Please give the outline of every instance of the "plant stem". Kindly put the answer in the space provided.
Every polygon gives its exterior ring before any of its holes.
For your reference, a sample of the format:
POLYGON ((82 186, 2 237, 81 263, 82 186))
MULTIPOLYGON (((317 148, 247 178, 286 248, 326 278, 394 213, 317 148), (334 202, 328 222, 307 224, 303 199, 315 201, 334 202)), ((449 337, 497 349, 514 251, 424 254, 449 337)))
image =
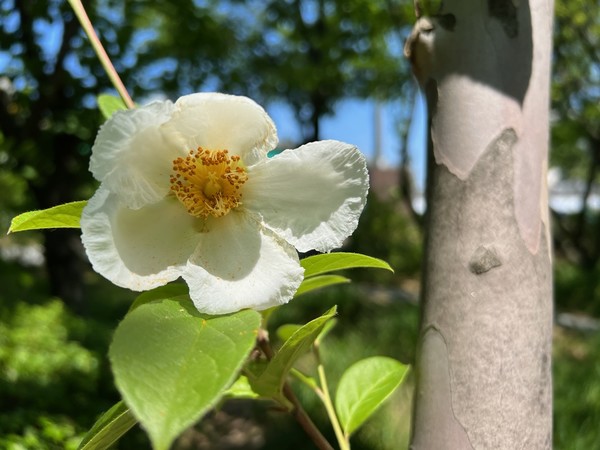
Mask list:
POLYGON ((339 423, 329 391, 324 368, 319 359, 317 370, 321 386, 320 390, 316 392, 323 402, 333 428, 341 450, 350 450, 350 445, 348 437, 343 432, 339 423))
MULTIPOLYGON (((286 381, 283 386, 283 395, 289 400, 293 406, 292 410, 290 411, 293 416, 313 442, 320 450, 334 450, 327 440, 320 431, 305 411, 288 383, 286 381)), ((257 337, 257 343, 260 348, 269 361, 273 358, 274 354, 269 342, 268 333, 265 329, 260 328, 257 337)))
POLYGON ((101 63, 113 85, 118 92, 126 106, 130 109, 135 108, 135 105, 128 93, 122 81, 98 37, 86 12, 81 0, 68 0, 90 41, 101 63))
POLYGON ((327 440, 321 433, 312 420, 302 407, 287 381, 283 387, 283 392, 286 397, 294 406, 293 410, 291 412, 296 420, 313 441, 318 448, 322 450, 334 450, 333 448, 327 440))

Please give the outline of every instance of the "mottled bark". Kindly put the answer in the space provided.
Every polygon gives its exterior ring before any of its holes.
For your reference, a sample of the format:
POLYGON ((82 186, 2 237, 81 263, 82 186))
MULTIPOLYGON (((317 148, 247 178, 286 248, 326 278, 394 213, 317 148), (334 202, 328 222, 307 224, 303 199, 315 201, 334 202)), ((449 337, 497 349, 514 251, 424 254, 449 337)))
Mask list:
POLYGON ((513 1, 445 1, 427 17, 420 18, 407 45, 407 53, 429 101, 431 131, 428 180, 428 209, 420 343, 417 364, 417 383, 411 448, 416 450, 507 449, 551 449, 552 441, 551 337, 552 329, 551 257, 545 184, 548 144, 548 117, 552 0, 513 1))

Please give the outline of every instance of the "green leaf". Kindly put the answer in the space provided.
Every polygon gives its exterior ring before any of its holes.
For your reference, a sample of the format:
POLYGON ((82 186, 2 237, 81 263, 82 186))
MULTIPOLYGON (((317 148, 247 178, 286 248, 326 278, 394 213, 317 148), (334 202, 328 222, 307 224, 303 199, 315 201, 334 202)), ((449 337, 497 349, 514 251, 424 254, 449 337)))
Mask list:
POLYGON ((68 228, 79 228, 81 213, 88 201, 77 201, 56 206, 48 209, 32 211, 21 214, 12 219, 8 233, 15 232, 39 229, 68 228))
POLYGON ((104 413, 84 437, 77 450, 103 450, 108 448, 137 423, 137 421, 124 403, 120 401, 104 413))
POLYGON ((273 398, 285 404, 285 400, 282 395, 282 390, 285 379, 295 362, 305 353, 309 350, 315 340, 319 335, 326 323, 336 315, 337 308, 335 306, 319 317, 309 322, 298 329, 285 342, 269 363, 261 374, 255 377, 249 378, 254 390, 262 396, 273 398))
POLYGON ((128 313, 117 328, 109 351, 109 355, 116 384, 125 402, 148 433, 155 450, 167 450, 173 441, 179 434, 197 421, 220 399, 227 388, 237 377, 238 373, 254 344, 261 317, 255 310, 244 310, 233 314, 218 316, 210 316, 198 313, 189 299, 179 297, 143 304, 128 313))
POLYGON ((394 391, 400 385, 408 370, 408 366, 402 364, 392 358, 375 356, 359 361, 348 368, 341 378, 338 386, 335 404, 341 425, 346 436, 349 436, 361 426, 394 391))
POLYGON ((320 345, 320 344, 323 340, 335 326, 338 323, 338 319, 334 318, 333 318, 325 324, 325 325, 315 340, 315 345, 320 345))
POLYGON ((336 253, 321 254, 308 257, 301 260, 301 264, 305 270, 304 277, 306 278, 334 271, 353 268, 377 268, 384 269, 394 272, 388 263, 380 259, 361 254, 353 253, 336 252, 336 253))
POLYGON ((284 324, 277 328, 276 333, 277 336, 284 342, 288 340, 294 333, 302 327, 302 325, 298 324, 284 324))
POLYGON ((349 283, 351 279, 338 275, 322 275, 318 276, 314 276, 304 279, 300 285, 295 295, 295 297, 320 288, 333 285, 344 283, 349 283))
POLYGON ((144 304, 159 300, 178 297, 185 295, 189 295, 189 287, 184 283, 175 282, 144 292, 136 298, 130 307, 129 312, 144 304))
MULTIPOLYGON (((279 327, 276 331, 276 335, 283 341, 287 341, 294 333, 303 326, 299 324, 284 324, 279 327)), ((321 331, 315 340, 315 344, 320 343, 334 326, 338 323, 336 318, 332 318, 332 319, 326 322, 321 331)))
POLYGON ((105 119, 109 119, 116 111, 122 110, 126 110, 128 108, 120 97, 107 94, 102 94, 97 97, 97 102, 100 110, 102 114, 105 119))
POLYGON ((290 374, 303 383, 308 386, 311 390, 315 391, 320 388, 318 383, 317 382, 314 378, 309 376, 294 368, 292 368, 290 372, 290 374))
POLYGON ((252 399, 256 399, 260 397, 255 391, 253 391, 247 376, 241 375, 234 383, 231 387, 224 392, 224 396, 232 398, 252 399))

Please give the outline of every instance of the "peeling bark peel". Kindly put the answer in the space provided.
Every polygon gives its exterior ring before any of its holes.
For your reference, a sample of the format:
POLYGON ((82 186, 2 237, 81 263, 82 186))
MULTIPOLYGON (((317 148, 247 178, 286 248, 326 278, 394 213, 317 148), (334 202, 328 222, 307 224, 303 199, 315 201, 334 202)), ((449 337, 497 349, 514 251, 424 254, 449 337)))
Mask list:
POLYGON ((422 355, 418 365, 419 374, 413 446, 413 450, 510 449, 549 449, 548 438, 551 427, 551 397, 550 364, 552 316, 550 266, 545 235, 541 239, 542 252, 532 254, 521 238, 513 207, 513 155, 517 141, 514 132, 508 129, 495 139, 464 182, 442 165, 436 166, 432 175, 431 198, 424 289, 422 355), (448 372, 452 417, 443 420, 455 422, 455 426, 436 429, 435 433, 427 434, 427 426, 419 423, 440 423, 440 407, 447 395, 439 384, 448 372), (445 344, 447 355, 443 355, 439 345, 427 344, 432 327, 445 344), (477 274, 473 269, 474 254, 477 263, 490 270, 477 274), (431 390, 430 399, 419 403, 419 396, 431 390), (456 444, 464 430, 469 438, 460 445, 456 444), (447 367, 440 367, 442 357, 448 361, 447 367))
MULTIPOLYGON (((548 18, 547 22, 532 24, 531 13, 527 2, 520 2, 518 7, 510 0, 469 1, 451 0, 445 2, 440 15, 433 18, 421 17, 407 43, 405 51, 410 57, 417 77, 423 87, 430 78, 438 84, 438 98, 431 131, 436 163, 445 165, 449 171, 462 180, 466 179, 490 142, 506 128, 515 130, 519 142, 515 150, 515 208, 521 234, 531 252, 538 252, 540 233, 539 221, 545 219, 538 207, 542 194, 546 152, 537 150, 536 146, 548 147, 548 118, 550 53, 538 50, 533 58, 535 49, 549 48, 551 33, 551 14, 536 14, 548 18), (454 27, 442 26, 442 17, 454 17, 454 27), (471 137, 467 141, 462 137, 466 134, 471 137)), ((551 2, 537 2, 541 8, 552 12, 551 2)))
POLYGON ((531 449, 550 449, 552 444, 551 340, 552 326, 552 272, 546 184, 552 0, 446 0, 434 17, 421 17, 404 49, 415 67, 415 75, 426 90, 431 117, 432 155, 428 178, 428 223, 423 288, 422 320, 412 440, 412 450, 531 449), (453 16, 452 26, 448 27, 448 16, 453 16), (446 17, 443 27, 439 17, 446 17))

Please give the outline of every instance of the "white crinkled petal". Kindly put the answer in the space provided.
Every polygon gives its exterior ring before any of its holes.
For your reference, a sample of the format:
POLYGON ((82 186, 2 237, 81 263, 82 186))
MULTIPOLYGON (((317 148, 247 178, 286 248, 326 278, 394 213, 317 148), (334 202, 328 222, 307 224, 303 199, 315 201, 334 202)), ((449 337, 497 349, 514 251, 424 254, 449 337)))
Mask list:
POLYGON ((137 291, 148 290, 174 280, 180 276, 199 239, 198 220, 188 214, 179 202, 171 196, 165 198, 154 204, 135 210, 127 208, 120 202, 118 197, 101 186, 85 207, 81 218, 82 240, 93 269, 116 285, 137 291))
POLYGON ((215 93, 197 93, 181 97, 176 102, 172 119, 162 127, 170 137, 177 135, 179 145, 183 145, 187 151, 201 147, 210 150, 222 150, 226 149, 233 154, 240 155, 246 164, 251 164, 266 157, 267 152, 276 147, 278 141, 276 129, 274 123, 264 109, 252 100, 246 97, 215 93))
POLYGON ((166 139, 159 127, 169 119, 173 110, 173 104, 169 101, 161 101, 130 110, 116 112, 100 129, 94 144, 90 164, 90 169, 96 179, 102 182, 105 188, 118 195, 123 203, 132 208, 138 208, 159 200, 169 192, 170 184, 169 179, 172 169, 172 161, 179 156, 187 154, 179 147, 166 139))
POLYGON ((254 166, 248 168, 248 180, 244 186, 243 197, 243 207, 261 215, 266 225, 293 245, 300 251, 305 252, 313 249, 324 252, 340 247, 345 239, 356 229, 359 217, 365 205, 369 182, 365 158, 356 147, 342 142, 329 140, 310 143, 293 150, 287 150, 272 158, 260 162, 254 166))
POLYGON ((303 273, 296 251, 288 244, 263 227, 256 219, 245 213, 236 211, 210 222, 209 230, 203 236, 183 275, 190 289, 190 295, 197 309, 201 312, 211 314, 224 314, 247 308, 261 310, 288 302, 292 298, 303 278, 303 273))

